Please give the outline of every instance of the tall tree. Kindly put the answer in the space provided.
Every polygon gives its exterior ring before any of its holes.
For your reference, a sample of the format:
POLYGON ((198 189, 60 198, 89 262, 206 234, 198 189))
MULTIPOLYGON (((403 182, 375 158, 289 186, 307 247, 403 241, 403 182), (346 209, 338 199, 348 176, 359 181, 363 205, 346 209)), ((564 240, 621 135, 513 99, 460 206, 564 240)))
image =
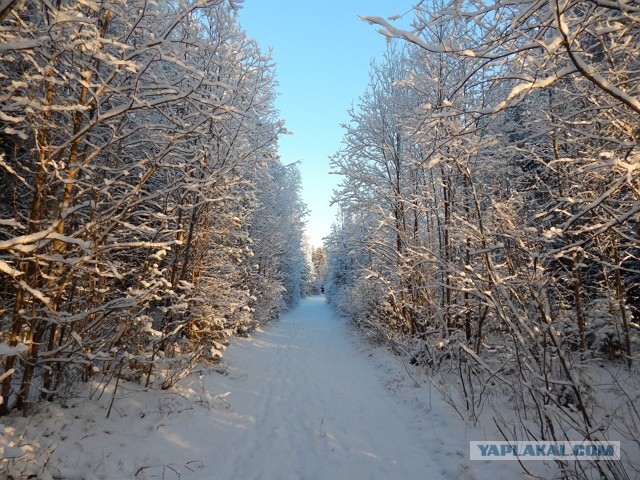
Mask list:
MULTIPOLYGON (((189 0, 160 3, 132 0, 123 1, 12 2, 1 11, 2 75, 0 176, 3 182, 0 228, 1 324, 4 368, 0 414, 17 405, 27 412, 32 401, 62 393, 79 378, 89 378, 98 371, 103 382, 123 374, 159 378, 166 388, 204 355, 216 355, 228 329, 253 325, 250 285, 257 274, 251 268, 252 246, 248 223, 257 206, 256 173, 266 168, 282 126, 273 108, 274 82, 271 62, 237 25, 235 2, 218 0, 189 0)), ((296 178, 287 178, 297 190, 296 178)))

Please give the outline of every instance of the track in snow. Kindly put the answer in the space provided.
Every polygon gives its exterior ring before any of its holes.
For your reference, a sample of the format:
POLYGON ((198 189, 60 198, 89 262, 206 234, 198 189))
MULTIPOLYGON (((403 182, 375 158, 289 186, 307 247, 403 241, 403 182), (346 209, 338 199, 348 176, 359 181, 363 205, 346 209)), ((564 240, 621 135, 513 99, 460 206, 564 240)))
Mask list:
MULTIPOLYGON (((170 390, 144 389, 137 383, 121 381, 110 419, 105 418, 113 396, 113 385, 92 401, 81 396, 64 406, 53 403, 45 406, 39 414, 30 419, 13 418, 17 431, 39 441, 42 452, 52 451, 47 467, 54 478, 69 480, 151 480, 340 480, 347 479, 414 480, 437 479, 518 478, 515 462, 469 463, 466 426, 435 393, 431 400, 428 388, 409 388, 400 363, 382 350, 359 349, 344 320, 337 318, 322 296, 303 300, 297 308, 248 338, 234 338, 226 352, 223 364, 193 373, 170 390)), ((482 439, 486 432, 475 432, 476 437, 482 439)))
MULTIPOLYGON (((226 355, 228 381, 223 383, 231 392, 227 397, 231 413, 223 435, 213 434, 210 456, 205 463, 214 465, 219 474, 216 478, 253 479, 429 479, 446 478, 430 454, 434 447, 427 434, 414 427, 415 416, 382 385, 371 361, 355 348, 349 339, 344 320, 336 318, 322 296, 303 300, 300 305, 251 339, 234 341, 226 355)), ((220 377, 212 376, 205 383, 208 389, 221 391, 220 377)))

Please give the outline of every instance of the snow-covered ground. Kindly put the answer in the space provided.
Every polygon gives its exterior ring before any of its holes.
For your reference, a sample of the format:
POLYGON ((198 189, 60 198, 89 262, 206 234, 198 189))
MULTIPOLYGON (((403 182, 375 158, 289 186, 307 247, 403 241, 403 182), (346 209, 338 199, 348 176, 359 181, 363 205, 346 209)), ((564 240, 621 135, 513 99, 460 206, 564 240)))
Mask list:
POLYGON ((11 440, 34 450, 21 460, 1 461, 0 477, 7 474, 7 466, 15 470, 31 464, 41 478, 88 479, 290 479, 431 479, 522 478, 517 462, 469 462, 469 440, 499 439, 491 429, 470 429, 426 382, 419 387, 407 374, 401 362, 383 348, 374 348, 361 342, 343 319, 337 318, 321 296, 303 300, 299 307, 250 337, 233 339, 220 366, 204 366, 168 391, 148 390, 130 382, 121 381, 109 420, 106 416, 112 393, 109 387, 100 398, 68 400, 66 407, 49 403, 30 419, 15 417, 2 419, 5 426, 0 439, 8 447, 11 440))

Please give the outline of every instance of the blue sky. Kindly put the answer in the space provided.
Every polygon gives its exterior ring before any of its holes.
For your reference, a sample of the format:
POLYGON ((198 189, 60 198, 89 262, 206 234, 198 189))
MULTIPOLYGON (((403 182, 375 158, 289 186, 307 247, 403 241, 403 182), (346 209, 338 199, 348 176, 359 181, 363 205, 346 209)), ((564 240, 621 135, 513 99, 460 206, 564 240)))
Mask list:
POLYGON ((314 246, 321 246, 323 236, 328 235, 336 213, 329 205, 333 190, 339 182, 339 178, 329 174, 329 157, 340 148, 343 131, 340 125, 348 121, 347 111, 364 91, 368 82, 369 65, 372 59, 381 57, 386 47, 386 40, 374 27, 359 19, 359 15, 370 15, 386 17, 407 12, 413 2, 402 0, 245 0, 240 15, 240 23, 249 36, 257 40, 264 52, 270 47, 275 62, 279 96, 276 105, 288 129, 294 133, 280 138, 280 153, 283 164, 299 161, 303 182, 303 198, 311 212, 307 220, 307 232, 314 246))

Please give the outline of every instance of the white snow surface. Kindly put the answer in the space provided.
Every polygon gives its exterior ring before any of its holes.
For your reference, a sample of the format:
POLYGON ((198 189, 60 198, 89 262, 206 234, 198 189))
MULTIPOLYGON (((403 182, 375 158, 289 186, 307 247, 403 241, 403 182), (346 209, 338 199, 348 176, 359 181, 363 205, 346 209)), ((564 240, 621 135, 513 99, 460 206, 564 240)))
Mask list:
POLYGON ((36 447, 37 454, 0 462, 0 475, 39 464, 37 478, 92 479, 280 479, 399 479, 439 479, 522 478, 517 462, 469 462, 469 440, 500 439, 481 428, 469 428, 424 380, 421 387, 411 380, 399 359, 382 347, 373 347, 362 342, 344 319, 336 317, 322 295, 303 300, 298 307, 248 338, 233 338, 221 365, 204 366, 168 391, 146 390, 136 383, 120 382, 110 419, 105 417, 113 392, 111 384, 99 399, 74 398, 64 407, 56 403, 48 404, 29 419, 13 416, 2 420, 7 426, 0 425, 0 446, 11 448, 27 444, 36 447))

